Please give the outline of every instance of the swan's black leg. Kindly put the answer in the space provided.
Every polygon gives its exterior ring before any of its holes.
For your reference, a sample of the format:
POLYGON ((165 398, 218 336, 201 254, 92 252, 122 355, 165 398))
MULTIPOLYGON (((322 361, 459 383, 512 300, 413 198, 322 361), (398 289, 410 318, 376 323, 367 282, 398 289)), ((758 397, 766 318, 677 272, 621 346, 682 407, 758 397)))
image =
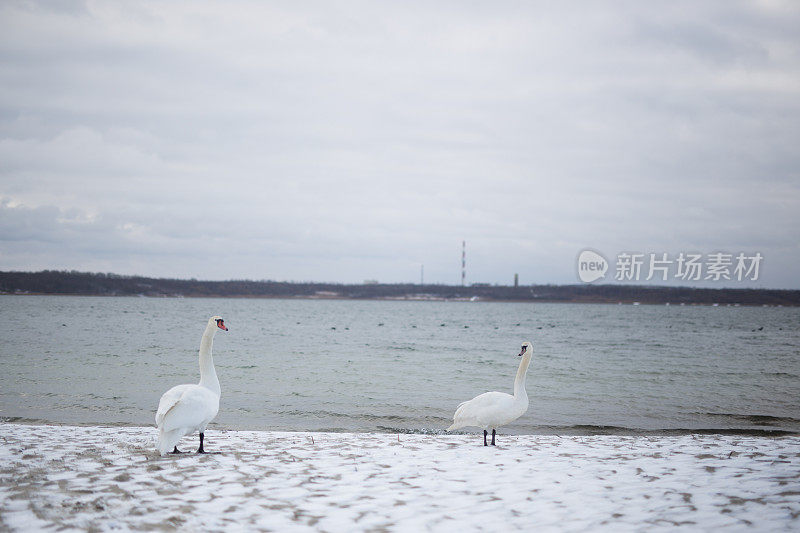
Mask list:
POLYGON ((493 428, 492 435, 491 445, 495 446, 495 440, 496 430, 494 429, 493 428))
POLYGON ((201 432, 199 435, 200 437, 200 445, 198 451, 197 449, 197 453, 202 453, 200 454, 206 453, 203 448, 204 433, 201 432))
POLYGON ((484 446, 487 446, 487 434, 488 434, 487 430, 484 430, 484 446))
POLYGON ((176 445, 171 453, 174 454, 180 454, 183 452, 180 452, 177 448, 177 446, 176 445))

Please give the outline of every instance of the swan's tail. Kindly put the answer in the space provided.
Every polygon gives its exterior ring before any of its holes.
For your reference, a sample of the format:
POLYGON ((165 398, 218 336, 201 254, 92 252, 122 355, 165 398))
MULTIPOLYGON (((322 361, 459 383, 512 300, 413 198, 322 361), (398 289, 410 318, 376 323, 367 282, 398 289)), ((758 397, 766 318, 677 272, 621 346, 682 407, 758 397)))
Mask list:
POLYGON ((163 427, 160 427, 157 445, 157 449, 162 457, 174 449, 184 434, 180 429, 169 431, 164 431, 163 427))

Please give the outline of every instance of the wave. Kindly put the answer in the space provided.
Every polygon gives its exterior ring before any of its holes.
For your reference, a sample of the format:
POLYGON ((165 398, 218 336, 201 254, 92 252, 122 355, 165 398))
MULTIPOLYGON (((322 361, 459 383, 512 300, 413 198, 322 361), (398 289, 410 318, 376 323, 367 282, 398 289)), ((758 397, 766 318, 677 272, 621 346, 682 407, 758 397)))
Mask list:
POLYGON ((721 413, 708 412, 704 413, 692 413, 697 415, 718 418, 726 418, 732 420, 756 425, 779 426, 785 426, 787 425, 796 426, 800 425, 800 419, 789 417, 785 417, 766 415, 749 414, 721 413))

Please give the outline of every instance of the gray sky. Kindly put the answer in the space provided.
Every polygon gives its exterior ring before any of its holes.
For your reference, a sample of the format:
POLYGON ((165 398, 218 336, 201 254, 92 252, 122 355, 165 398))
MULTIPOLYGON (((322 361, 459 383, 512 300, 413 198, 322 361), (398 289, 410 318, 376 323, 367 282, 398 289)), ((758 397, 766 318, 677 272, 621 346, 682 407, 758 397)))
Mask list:
POLYGON ((420 264, 425 264, 425 282, 460 283, 461 240, 467 240, 468 282, 510 283, 517 271, 522 283, 575 283, 577 253, 589 246, 613 260, 619 251, 762 253, 761 286, 800 289, 800 3, 787 1, 725 2, 104 2, 0 2, 0 270, 72 269, 172 277, 340 281, 419 281, 420 264))

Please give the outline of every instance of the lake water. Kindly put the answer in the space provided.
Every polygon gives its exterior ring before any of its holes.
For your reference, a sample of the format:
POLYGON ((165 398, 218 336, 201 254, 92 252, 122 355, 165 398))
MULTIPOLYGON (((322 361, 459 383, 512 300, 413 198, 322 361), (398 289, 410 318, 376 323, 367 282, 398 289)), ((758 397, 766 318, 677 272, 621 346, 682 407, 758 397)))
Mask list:
POLYGON ((800 308, 771 308, 514 303, 238 299, 165 299, 45 296, 0 296, 0 420, 79 424, 151 425, 160 395, 173 385, 199 381, 197 350, 208 317, 219 313, 231 330, 215 336, 214 357, 222 389, 221 409, 211 428, 295 430, 438 432, 449 425, 457 403, 489 390, 512 392, 520 345, 525 339, 534 342, 534 356, 526 379, 530 410, 503 433, 620 433, 706 431, 762 433, 776 431, 800 432, 800 308))

